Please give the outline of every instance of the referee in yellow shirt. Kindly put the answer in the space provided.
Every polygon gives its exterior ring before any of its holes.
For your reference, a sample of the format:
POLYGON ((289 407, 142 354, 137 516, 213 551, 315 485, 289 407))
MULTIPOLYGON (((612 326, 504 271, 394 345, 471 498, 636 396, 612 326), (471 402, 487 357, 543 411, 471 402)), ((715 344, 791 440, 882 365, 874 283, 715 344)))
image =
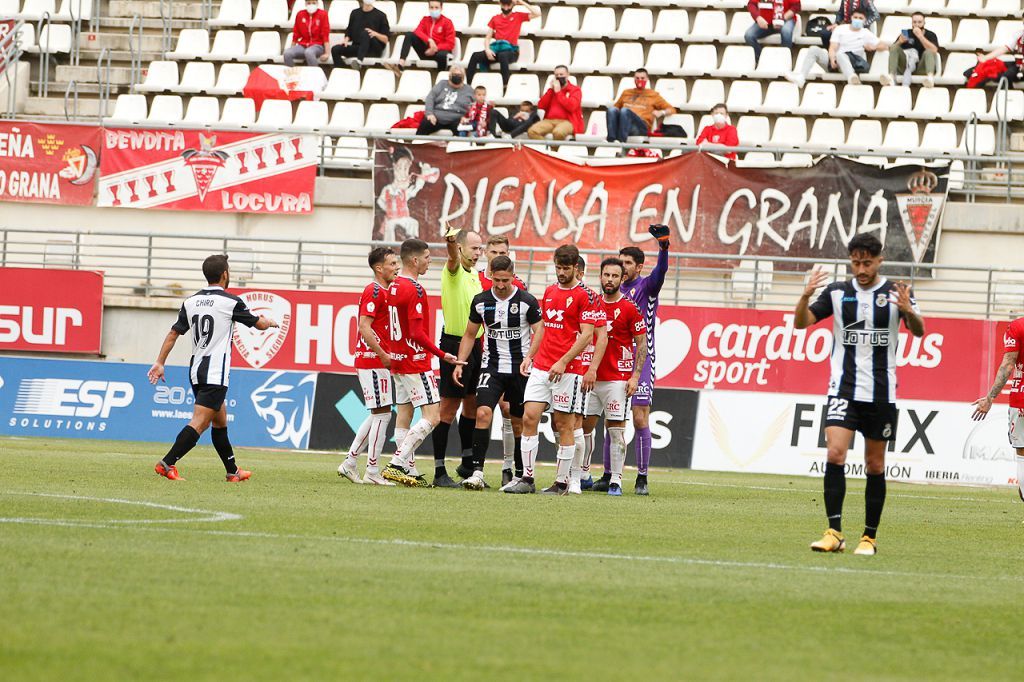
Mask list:
MULTIPOLYGON (((446 473, 444 458, 447 448, 449 432, 461 402, 462 414, 459 421, 462 461, 455 472, 464 479, 472 476, 472 442, 475 428, 476 400, 475 396, 482 359, 482 350, 479 341, 462 370, 462 387, 453 380, 453 365, 440 363, 440 422, 432 433, 435 463, 434 485, 438 487, 462 487, 446 473)), ((441 297, 444 325, 439 346, 443 351, 457 353, 467 325, 472 299, 483 290, 476 264, 483 252, 482 240, 478 233, 451 229, 446 235, 447 261, 441 275, 441 297)))

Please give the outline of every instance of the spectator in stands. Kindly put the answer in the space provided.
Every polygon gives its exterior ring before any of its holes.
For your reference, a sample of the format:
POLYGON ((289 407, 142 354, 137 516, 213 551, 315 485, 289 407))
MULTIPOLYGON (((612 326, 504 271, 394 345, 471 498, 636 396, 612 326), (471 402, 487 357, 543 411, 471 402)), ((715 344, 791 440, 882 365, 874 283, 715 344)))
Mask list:
POLYGON ((866 26, 866 14, 858 10, 853 13, 851 23, 839 26, 832 32, 828 51, 818 46, 811 47, 805 56, 799 71, 787 74, 786 78, 802 89, 812 68, 816 63, 826 70, 841 71, 849 84, 860 84, 860 78, 858 74, 867 72, 870 67, 866 52, 885 51, 889 49, 888 44, 882 43, 866 26))
POLYGON ((487 89, 482 86, 477 86, 474 90, 474 102, 461 120, 458 127, 458 135, 462 137, 486 137, 494 135, 495 129, 494 106, 487 99, 487 89))
POLYGON ((470 83, 478 70, 488 70, 490 64, 497 62, 501 72, 503 83, 506 87, 511 76, 510 65, 518 60, 519 54, 518 42, 523 23, 542 16, 539 7, 533 6, 522 0, 500 0, 500 13, 490 19, 485 40, 486 49, 473 53, 468 61, 467 76, 470 83), (514 12, 513 9, 516 5, 524 7, 527 12, 514 12))
POLYGON ((585 129, 582 114, 582 92, 580 88, 569 81, 569 71, 567 66, 559 65, 554 70, 550 86, 538 101, 537 108, 545 111, 545 118, 533 124, 528 130, 528 136, 532 139, 542 139, 549 134, 556 140, 564 140, 576 134, 582 133, 585 129))
POLYGON ((532 125, 540 120, 539 116, 533 103, 529 101, 522 101, 519 106, 519 110, 512 117, 507 117, 500 111, 494 109, 493 116, 497 125, 510 137, 514 138, 526 133, 532 125))
POLYGON ((353 66, 359 66, 365 58, 380 58, 389 42, 390 27, 387 17, 384 12, 373 7, 373 0, 362 0, 361 6, 355 9, 350 13, 348 25, 341 44, 333 46, 331 52, 334 65, 340 68, 346 59, 353 66))
POLYGON ((831 34, 839 25, 847 25, 852 22, 854 13, 861 12, 864 17, 864 27, 871 28, 880 16, 874 5, 874 0, 841 0, 835 16, 834 23, 828 26, 827 31, 821 33, 822 46, 827 49, 831 41, 831 34))
MULTIPOLYGON (((699 146, 706 144, 713 144, 734 147, 739 145, 738 131, 731 123, 727 107, 723 102, 715 105, 710 112, 713 122, 702 129, 695 143, 699 146)), ((737 154, 733 152, 725 155, 729 159, 736 160, 737 154)))
POLYGON ((745 42, 753 48, 755 56, 755 65, 759 60, 762 48, 759 41, 776 33, 781 33, 781 44, 785 47, 792 48, 794 34, 799 13, 801 9, 800 0, 750 0, 746 5, 755 22, 744 35, 745 42))
POLYGON ((305 4, 305 12, 299 12, 296 16, 292 37, 292 46, 283 52, 283 60, 285 65, 290 67, 295 65, 296 60, 304 59, 307 66, 315 66, 321 61, 326 61, 330 38, 330 31, 328 13, 318 7, 317 0, 307 0, 305 4))
POLYGON ((1014 61, 1005 64, 1006 69, 998 76, 1008 80, 1011 87, 1018 85, 1024 80, 1024 29, 1006 43, 979 57, 979 66, 984 62, 1001 57, 1008 54, 1014 56, 1014 61))
POLYGON ((880 76, 881 85, 893 85, 893 77, 902 74, 902 86, 910 87, 912 75, 925 75, 924 87, 934 87, 934 79, 938 66, 939 41, 935 33, 925 29, 925 15, 919 11, 912 14, 912 27, 901 32, 893 46, 899 49, 890 49, 889 62, 889 72, 880 76))
POLYGON ((656 119, 676 112, 675 108, 671 105, 655 90, 648 87, 649 77, 647 70, 641 68, 635 70, 633 74, 635 87, 625 90, 607 112, 607 141, 612 142, 625 142, 630 135, 646 136, 653 130, 656 119))
POLYGON ((430 91, 425 100, 424 117, 416 131, 416 135, 430 135, 441 130, 449 130, 452 134, 456 133, 460 121, 467 113, 474 101, 472 89, 466 83, 465 72, 462 66, 454 65, 450 67, 448 79, 438 82, 430 91))
POLYGON ((405 66, 410 49, 414 49, 418 57, 423 60, 432 60, 436 62, 438 71, 448 69, 449 59, 455 48, 456 32, 452 21, 442 14, 442 0, 431 0, 428 4, 428 15, 421 20, 415 30, 405 34, 398 63, 385 65, 398 74, 405 66))

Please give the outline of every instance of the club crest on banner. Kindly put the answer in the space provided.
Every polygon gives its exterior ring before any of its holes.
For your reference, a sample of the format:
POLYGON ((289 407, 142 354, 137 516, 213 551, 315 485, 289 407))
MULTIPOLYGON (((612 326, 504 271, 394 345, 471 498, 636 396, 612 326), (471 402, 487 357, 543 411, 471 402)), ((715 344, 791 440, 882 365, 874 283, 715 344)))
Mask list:
POLYGON ((895 195, 901 220, 909 242, 914 261, 918 263, 922 261, 936 231, 945 200, 945 194, 933 192, 940 182, 936 174, 926 169, 922 169, 909 177, 907 184, 909 193, 895 195))
POLYGON ((216 135, 207 136, 200 132, 199 135, 200 149, 189 149, 182 153, 182 157, 186 166, 191 169, 195 180, 198 195, 200 202, 204 203, 208 191, 218 170, 224 167, 226 160, 230 157, 227 153, 214 149, 216 142, 216 135))
POLYGON ((292 307, 289 300, 275 293, 259 291, 248 291, 239 296, 255 315, 264 315, 278 322, 279 328, 270 328, 262 331, 242 325, 236 325, 233 338, 234 345, 242 359, 252 367, 258 369, 262 368, 275 357, 287 338, 292 323, 292 307))

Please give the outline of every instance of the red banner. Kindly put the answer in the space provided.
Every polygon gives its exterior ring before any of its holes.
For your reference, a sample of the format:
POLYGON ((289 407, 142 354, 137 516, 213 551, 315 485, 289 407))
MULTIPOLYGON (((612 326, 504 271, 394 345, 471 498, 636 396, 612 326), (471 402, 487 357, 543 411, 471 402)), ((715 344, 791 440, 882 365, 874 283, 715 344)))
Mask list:
MULTIPOLYGON (((489 235, 506 234, 516 245, 550 247, 566 241, 588 249, 616 248, 648 240, 647 226, 652 223, 668 224, 681 251, 693 253, 831 258, 847 258, 845 246, 856 233, 873 232, 885 243, 887 261, 934 263, 940 218, 947 191, 947 168, 906 165, 884 169, 836 157, 825 157, 807 168, 735 168, 701 152, 658 161, 608 165, 581 165, 522 146, 450 152, 438 144, 406 145, 377 141, 373 182, 377 199, 374 238, 398 242, 410 236, 440 243, 447 224, 489 235)), ((721 263, 705 260, 693 264, 720 267, 721 263)))
MULTIPOLYGON (((829 320, 804 331, 793 329, 791 312, 740 309, 661 306, 656 332, 657 386, 665 388, 719 389, 800 394, 824 394, 828 385, 832 330, 829 320)), ((237 366, 289 370, 353 372, 353 353, 357 337, 358 293, 344 292, 242 290, 238 293, 255 312, 273 317, 282 327, 261 332, 241 327, 236 330, 234 358, 237 366)), ((927 334, 917 339, 904 330, 900 333, 898 397, 910 399, 972 400, 987 391, 1002 354, 1000 342, 1003 325, 979 320, 926 318, 927 334)), ((432 297, 433 329, 440 328, 440 298, 432 297)))
POLYGON ((22 351, 96 354, 100 353, 103 310, 103 273, 89 271, 21 268, 0 268, 0 351, 18 350, 22 351))
POLYGON ((30 123, 14 121, 1 121, 0 126, 0 201, 8 201, 76 205, 92 205, 99 163, 98 154, 101 142, 100 128, 93 126, 30 123))
POLYGON ((104 148, 98 205, 102 207, 219 211, 249 213, 308 214, 312 212, 318 151, 315 138, 309 135, 177 130, 151 130, 107 128, 102 131, 104 148))

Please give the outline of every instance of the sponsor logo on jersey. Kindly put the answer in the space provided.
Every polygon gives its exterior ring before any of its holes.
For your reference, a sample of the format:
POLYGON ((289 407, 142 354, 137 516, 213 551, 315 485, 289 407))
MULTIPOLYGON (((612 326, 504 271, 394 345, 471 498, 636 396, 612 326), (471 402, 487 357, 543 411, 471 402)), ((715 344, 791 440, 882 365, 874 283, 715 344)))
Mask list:
POLYGON ((872 346, 886 346, 890 344, 892 336, 890 330, 886 329, 865 329, 865 320, 859 320, 845 327, 842 333, 842 343, 845 345, 856 345, 860 344, 872 346))

